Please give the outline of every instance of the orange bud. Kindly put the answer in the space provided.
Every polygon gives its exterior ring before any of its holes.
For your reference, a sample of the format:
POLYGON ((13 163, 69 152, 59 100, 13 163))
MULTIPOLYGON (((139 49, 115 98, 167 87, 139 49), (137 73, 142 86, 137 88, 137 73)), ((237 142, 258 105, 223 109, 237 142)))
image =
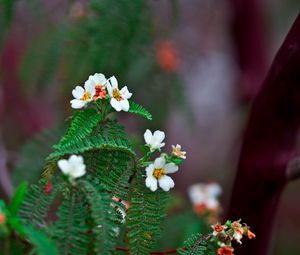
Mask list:
POLYGON ((232 251, 232 248, 229 246, 227 246, 225 247, 220 248, 217 250, 218 254, 219 255, 234 255, 232 251))
POLYGON ((247 234, 249 239, 252 239, 256 237, 256 235, 254 233, 249 230, 248 230, 247 234))
POLYGON ((0 224, 4 224, 6 221, 6 216, 2 213, 0 213, 0 224))
POLYGON ((161 41, 157 46, 156 51, 156 55, 157 61, 160 67, 166 71, 170 72, 174 72, 177 71, 179 64, 179 60, 174 44, 170 41, 161 41))
POLYGON ((208 209, 204 203, 198 203, 200 204, 196 204, 193 206, 193 210, 197 215, 201 216, 205 214, 208 210, 208 209))
POLYGON ((220 231, 221 233, 224 229, 224 228, 221 224, 215 224, 214 226, 214 230, 219 233, 220 231))

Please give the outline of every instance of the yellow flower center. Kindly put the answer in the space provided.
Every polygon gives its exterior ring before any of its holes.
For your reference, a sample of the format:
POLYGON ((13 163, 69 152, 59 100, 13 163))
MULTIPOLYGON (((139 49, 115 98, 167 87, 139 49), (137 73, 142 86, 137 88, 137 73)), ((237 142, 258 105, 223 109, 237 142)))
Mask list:
POLYGON ((153 175, 156 179, 160 179, 161 177, 165 175, 165 173, 164 169, 160 168, 156 168, 155 170, 154 168, 153 175))
POLYGON ((113 92, 113 97, 118 101, 124 100, 123 99, 118 89, 114 89, 113 92))
POLYGON ((88 91, 86 91, 81 99, 81 100, 85 101, 91 99, 91 93, 88 91))

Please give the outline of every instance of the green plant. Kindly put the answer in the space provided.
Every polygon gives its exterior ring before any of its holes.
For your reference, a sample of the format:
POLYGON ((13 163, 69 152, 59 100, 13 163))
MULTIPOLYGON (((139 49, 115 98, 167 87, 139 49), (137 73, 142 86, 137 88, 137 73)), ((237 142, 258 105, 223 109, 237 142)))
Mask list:
MULTIPOLYGON (((161 153, 161 148, 165 146, 164 140, 165 136, 164 132, 158 130, 153 133, 148 129, 144 134, 145 144, 143 148, 144 155, 140 158, 133 149, 123 127, 114 118, 116 112, 122 111, 137 114, 151 120, 151 115, 146 109, 132 101, 132 95, 126 86, 120 89, 117 79, 113 76, 108 79, 102 74, 97 73, 88 77, 83 87, 77 86, 72 92, 74 99, 70 101, 71 105, 76 111, 70 120, 70 124, 65 134, 57 144, 53 146, 53 152, 47 157, 44 171, 41 178, 37 184, 32 184, 25 193, 25 185, 21 185, 7 210, 3 204, 1 209, 8 220, 2 223, 5 242, 11 239, 16 240, 9 229, 14 229, 18 234, 18 238, 27 242, 25 246, 32 254, 62 254, 66 255, 103 254, 114 254, 116 250, 129 250, 131 254, 147 254, 152 252, 157 240, 160 236, 162 223, 165 217, 171 195, 168 191, 176 185, 169 175, 178 171, 178 167, 186 157, 180 145, 172 146, 171 154, 161 153), (121 248, 117 246, 121 239, 128 248, 121 248), (52 250, 46 248, 52 243, 52 250)), ((219 240, 215 238, 197 236, 189 240, 186 247, 178 250, 184 254, 203 254, 203 251, 212 251, 208 254, 216 254, 216 245, 219 240)), ((233 236, 235 232, 229 233, 233 236)))

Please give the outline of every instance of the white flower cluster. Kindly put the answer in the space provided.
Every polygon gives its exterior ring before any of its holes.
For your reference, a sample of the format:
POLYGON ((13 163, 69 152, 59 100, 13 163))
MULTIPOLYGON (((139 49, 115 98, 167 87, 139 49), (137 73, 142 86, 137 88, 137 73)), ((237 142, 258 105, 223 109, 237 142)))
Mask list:
POLYGON ((219 202, 218 198, 221 194, 222 190, 220 185, 216 183, 210 183, 206 184, 202 183, 198 183, 198 184, 191 185, 188 190, 188 193, 190 198, 193 205, 202 205, 209 210, 213 210, 218 209, 220 205, 219 202))
MULTIPOLYGON (((173 162, 167 163, 165 155, 161 153, 161 156, 155 159, 153 163, 149 164, 146 168, 146 178, 145 182, 146 186, 153 192, 157 190, 159 185, 164 191, 168 191, 175 186, 173 179, 166 174, 173 174, 178 171, 178 166, 173 162)), ((149 147, 151 153, 162 148, 166 144, 162 141, 165 139, 165 133, 158 130, 152 133, 148 128, 144 134, 145 142, 147 147, 149 147)), ((177 146, 172 145, 173 150, 171 155, 176 158, 186 159, 185 152, 181 151, 181 145, 175 145, 177 146)))
POLYGON ((100 99, 104 99, 108 98, 112 107, 117 111, 129 111, 129 103, 128 99, 130 99, 132 95, 128 90, 127 85, 120 90, 119 91, 117 79, 113 76, 107 80, 104 75, 100 73, 96 73, 96 74, 89 76, 88 80, 85 82, 84 87, 77 86, 72 90, 72 94, 74 99, 70 101, 71 107, 75 109, 79 109, 85 107, 89 103, 96 100, 100 99))

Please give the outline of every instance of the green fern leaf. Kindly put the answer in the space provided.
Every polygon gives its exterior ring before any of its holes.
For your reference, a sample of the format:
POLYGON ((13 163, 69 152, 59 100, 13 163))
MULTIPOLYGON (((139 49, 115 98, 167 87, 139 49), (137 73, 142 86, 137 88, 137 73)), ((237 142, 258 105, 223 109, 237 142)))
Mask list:
POLYGON ((131 206, 129 209, 127 218, 128 226, 128 233, 129 245, 131 253, 135 255, 140 254, 148 254, 154 246, 156 241, 160 234, 161 230, 161 224, 166 215, 166 209, 168 202, 169 196, 170 194, 161 190, 158 190, 154 192, 150 191, 145 185, 145 180, 140 173, 136 173, 139 175, 135 179, 133 185, 132 195, 131 202, 131 206))
POLYGON ((122 151, 129 155, 133 158, 135 158, 135 153, 131 147, 123 127, 119 125, 114 121, 108 120, 102 124, 97 126, 89 135, 83 139, 79 139, 73 138, 74 139, 69 139, 67 143, 60 144, 60 146, 56 146, 56 151, 49 155, 47 160, 50 161, 56 160, 61 157, 66 155, 75 154, 81 154, 88 151, 101 150, 118 151, 122 151))
POLYGON ((111 196, 104 193, 100 194, 94 186, 88 182, 83 180, 79 182, 79 183, 87 201, 89 205, 90 214, 93 222, 93 226, 92 230, 93 232, 93 236, 94 250, 95 254, 100 254, 107 255, 112 254, 115 248, 117 233, 118 235, 118 224, 117 226, 118 219, 116 215, 116 210, 112 206, 112 201, 111 196))
POLYGON ((24 221, 34 226, 41 226, 45 225, 45 219, 48 215, 49 210, 51 205, 56 197, 62 186, 59 184, 52 187, 51 193, 45 194, 44 188, 45 184, 42 180, 38 184, 34 184, 30 186, 26 193, 25 197, 20 207, 19 214, 20 218, 24 221))
POLYGON ((91 238, 89 234, 89 227, 87 223, 89 216, 88 208, 84 194, 78 190, 74 190, 77 188, 73 186, 69 193, 64 194, 63 200, 58 210, 57 217, 58 215, 58 220, 54 222, 52 227, 49 229, 49 233, 55 241, 58 246, 59 250, 59 254, 70 255, 84 255, 88 254, 89 249, 89 245, 91 242, 91 238))
POLYGON ((198 233, 193 235, 184 243, 185 247, 184 249, 180 248, 177 250, 179 254, 186 255, 216 255, 217 251, 217 247, 214 243, 210 241, 211 236, 209 235, 205 236, 201 234, 198 233))
POLYGON ((8 208, 9 208, 10 214, 14 216, 16 216, 19 209, 24 199, 25 194, 28 186, 28 183, 26 182, 22 182, 24 183, 20 184, 17 190, 12 198, 8 208))
POLYGON ((130 101, 130 105, 129 112, 132 113, 142 116, 147 119, 150 120, 152 120, 152 116, 150 112, 149 112, 142 106, 132 101, 130 101))
POLYGON ((111 197, 114 196, 124 200, 128 200, 129 180, 133 173, 133 168, 131 162, 131 158, 125 153, 121 151, 91 151, 83 154, 87 168, 88 173, 93 180, 95 185, 100 184, 105 190, 111 194, 111 197))
POLYGON ((81 141, 85 139, 93 130, 102 118, 102 116, 96 109, 92 108, 88 108, 84 110, 76 112, 72 119, 70 126, 67 132, 63 137, 59 143, 56 145, 52 147, 57 150, 61 150, 59 149, 66 146, 70 143, 73 143, 77 141, 81 141))
POLYGON ((32 252, 33 254, 38 255, 58 255, 58 251, 53 241, 48 238, 44 233, 35 229, 30 226, 23 226, 23 229, 25 234, 27 238, 33 246, 34 248, 32 252))

